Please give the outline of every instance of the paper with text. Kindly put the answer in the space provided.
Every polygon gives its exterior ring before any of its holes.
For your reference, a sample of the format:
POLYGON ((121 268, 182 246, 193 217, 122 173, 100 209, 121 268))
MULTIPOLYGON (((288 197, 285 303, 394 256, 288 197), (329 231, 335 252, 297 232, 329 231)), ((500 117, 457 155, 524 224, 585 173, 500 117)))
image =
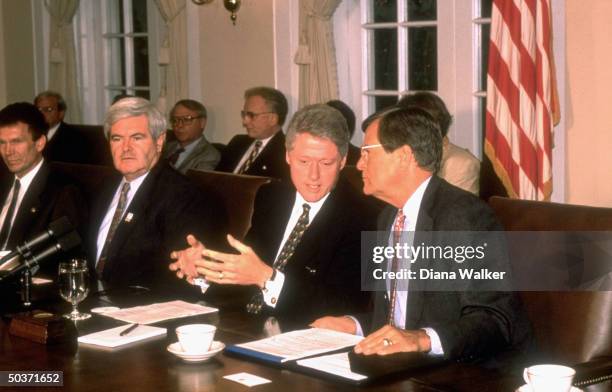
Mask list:
POLYGON ((325 329, 315 328, 298 330, 247 343, 235 345, 236 346, 274 356, 283 358, 281 362, 293 360, 336 350, 347 347, 353 346, 363 339, 363 337, 325 329))
POLYGON ((102 315, 130 323, 145 324, 149 324, 172 319, 192 316, 210 313, 218 311, 218 309, 177 300, 173 301, 122 309, 103 313, 102 315))

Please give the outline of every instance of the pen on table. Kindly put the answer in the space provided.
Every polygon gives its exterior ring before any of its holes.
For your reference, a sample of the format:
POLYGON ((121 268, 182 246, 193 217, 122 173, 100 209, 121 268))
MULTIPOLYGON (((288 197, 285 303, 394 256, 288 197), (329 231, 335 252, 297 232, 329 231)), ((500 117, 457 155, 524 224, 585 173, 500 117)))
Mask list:
POLYGON ((139 324, 132 324, 124 330, 120 332, 119 336, 124 336, 128 334, 137 328, 139 324))

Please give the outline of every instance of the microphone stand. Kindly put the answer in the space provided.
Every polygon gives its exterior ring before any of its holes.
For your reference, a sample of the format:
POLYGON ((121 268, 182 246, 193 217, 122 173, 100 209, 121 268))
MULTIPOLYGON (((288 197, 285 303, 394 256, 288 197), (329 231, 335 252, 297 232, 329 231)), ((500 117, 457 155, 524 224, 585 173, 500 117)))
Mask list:
POLYGON ((21 249, 23 253, 22 252, 23 263, 25 266, 25 268, 20 279, 21 285, 21 290, 20 295, 23 307, 28 309, 32 304, 32 298, 31 294, 32 286, 32 276, 39 270, 39 266, 37 261, 35 257, 32 253, 29 248, 25 247, 21 249))

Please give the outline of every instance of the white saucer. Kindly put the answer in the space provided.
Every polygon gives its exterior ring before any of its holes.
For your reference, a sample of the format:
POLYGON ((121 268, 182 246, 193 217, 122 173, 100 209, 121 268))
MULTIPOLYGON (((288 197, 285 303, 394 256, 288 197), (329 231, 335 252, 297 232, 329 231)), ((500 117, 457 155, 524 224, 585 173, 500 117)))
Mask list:
POLYGON ((202 362, 207 360, 211 358, 221 351, 225 348, 225 344, 219 341, 213 341, 213 342, 209 351, 205 353, 201 354, 189 354, 183 351, 181 345, 177 342, 171 344, 167 347, 167 351, 188 362, 202 362))
MULTIPOLYGON (((515 391, 518 392, 532 392, 532 391, 527 384, 524 384, 515 391)), ((570 390, 570 392, 583 392, 583 390, 576 387, 572 386, 570 390)))

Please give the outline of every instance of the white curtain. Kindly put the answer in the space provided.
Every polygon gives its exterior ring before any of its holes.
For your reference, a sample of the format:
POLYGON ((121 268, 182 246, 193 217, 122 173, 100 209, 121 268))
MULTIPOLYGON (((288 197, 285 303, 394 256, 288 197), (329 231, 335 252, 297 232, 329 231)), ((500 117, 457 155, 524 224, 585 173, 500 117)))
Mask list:
POLYGON ((50 15, 50 49, 49 53, 50 57, 49 78, 48 88, 62 94, 67 104, 68 109, 66 115, 67 121, 74 123, 81 123, 81 101, 79 92, 77 86, 77 70, 76 53, 72 20, 79 6, 79 0, 45 0, 45 6, 50 15))
POLYGON ((166 24, 166 36, 159 51, 159 57, 158 62, 162 69, 162 76, 160 94, 157 101, 157 106, 163 114, 168 110, 168 106, 172 106, 177 101, 181 99, 188 98, 187 51, 187 43, 186 20, 184 12, 186 5, 186 0, 155 0, 161 15, 166 24))
POLYGON ((338 86, 336 57, 334 44, 332 16, 342 0, 299 0, 300 10, 299 20, 300 32, 300 44, 294 60, 299 67, 299 107, 315 103, 323 103, 329 100, 338 98, 338 86))

